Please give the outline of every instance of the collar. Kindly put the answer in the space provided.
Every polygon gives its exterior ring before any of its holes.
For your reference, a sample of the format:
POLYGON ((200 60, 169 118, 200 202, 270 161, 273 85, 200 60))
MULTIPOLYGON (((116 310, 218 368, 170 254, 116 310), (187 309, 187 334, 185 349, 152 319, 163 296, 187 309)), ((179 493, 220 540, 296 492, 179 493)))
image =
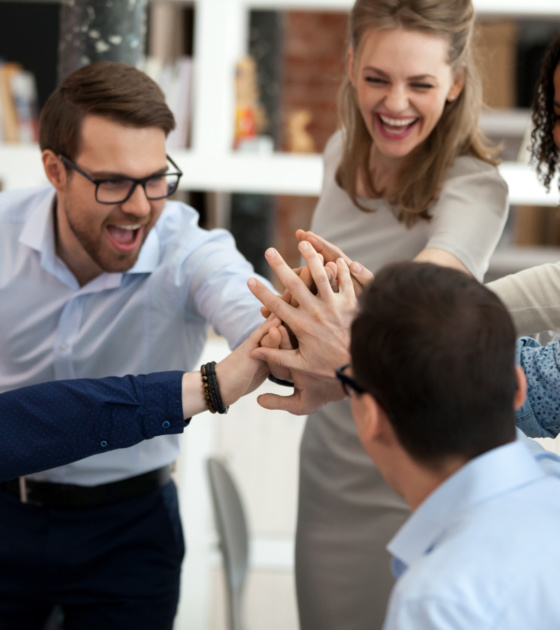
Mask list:
POLYGON ((452 521, 461 517, 463 513, 493 498, 544 477, 546 473, 536 461, 534 457, 520 440, 516 441, 489 451, 467 463, 428 496, 396 534, 387 547, 393 558, 393 571, 398 578, 408 567, 432 549, 448 528, 452 521))
MULTIPOLYGON (((24 225, 20 238, 20 243, 29 247, 39 253, 41 258, 41 266, 47 271, 58 278, 65 284, 74 289, 80 289, 76 279, 64 263, 56 254, 54 231, 54 214, 56 206, 56 192, 51 188, 47 188, 36 206, 30 213, 24 225)), ((160 245, 157 232, 154 226, 148 235, 143 245, 135 265, 129 270, 123 273, 103 273, 87 285, 90 288, 97 287, 98 289, 113 288, 120 286, 123 275, 150 273, 157 268, 160 258, 160 245)))

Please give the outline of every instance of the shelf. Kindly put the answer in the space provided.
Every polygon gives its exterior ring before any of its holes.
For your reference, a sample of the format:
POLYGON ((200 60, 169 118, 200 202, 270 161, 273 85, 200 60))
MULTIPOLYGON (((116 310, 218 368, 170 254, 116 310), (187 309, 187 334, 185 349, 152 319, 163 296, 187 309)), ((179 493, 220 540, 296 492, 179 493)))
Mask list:
MULTIPOLYGON (((530 2, 523 0, 473 0, 474 8, 479 15, 487 17, 512 17, 529 18, 560 17, 560 3, 556 0, 537 0, 530 2)), ((239 7, 253 9, 338 11, 347 12, 353 5, 353 0, 221 0, 224 4, 235 5, 239 7)), ((153 2, 164 1, 179 4, 203 4, 209 0, 149 0, 153 2)))
MULTIPOLYGON (((243 154, 231 152, 222 155, 184 150, 173 150, 172 156, 184 174, 179 188, 186 190, 233 193, 258 193, 276 195, 292 195, 315 196, 319 194, 322 178, 322 160, 320 155, 301 155, 284 153, 262 154, 243 154)), ((0 144, 0 177, 5 189, 41 185, 47 181, 43 172, 39 149, 36 145, 0 144)), ((510 189, 510 203, 514 205, 535 205, 557 207, 560 203, 560 194, 554 181, 548 194, 540 183, 532 167, 522 163, 505 162, 499 168, 510 189)))

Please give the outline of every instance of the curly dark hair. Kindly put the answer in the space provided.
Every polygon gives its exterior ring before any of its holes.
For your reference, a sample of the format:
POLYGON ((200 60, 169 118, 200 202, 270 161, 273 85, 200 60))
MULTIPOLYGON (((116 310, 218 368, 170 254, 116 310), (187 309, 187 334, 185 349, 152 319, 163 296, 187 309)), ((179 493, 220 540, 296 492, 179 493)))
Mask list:
POLYGON ((548 191, 559 162, 559 151, 554 142, 553 132, 556 121, 556 116, 554 112, 554 88, 553 79, 554 73, 560 61, 560 33, 550 45, 545 55, 538 84, 532 113, 533 129, 531 136, 531 154, 533 163, 536 164, 537 175, 548 191))

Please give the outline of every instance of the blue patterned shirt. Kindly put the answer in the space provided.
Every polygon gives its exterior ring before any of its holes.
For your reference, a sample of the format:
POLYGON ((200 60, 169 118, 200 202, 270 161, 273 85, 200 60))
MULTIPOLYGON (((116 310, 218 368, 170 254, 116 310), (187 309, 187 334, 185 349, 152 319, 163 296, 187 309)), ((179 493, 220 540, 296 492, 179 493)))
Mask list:
POLYGON ((522 407, 516 413, 517 426, 527 435, 531 437, 556 437, 560 432, 560 346, 558 342, 551 342, 544 347, 531 337, 522 337, 517 341, 516 352, 516 360, 521 366, 526 374, 528 385, 527 399, 522 407))

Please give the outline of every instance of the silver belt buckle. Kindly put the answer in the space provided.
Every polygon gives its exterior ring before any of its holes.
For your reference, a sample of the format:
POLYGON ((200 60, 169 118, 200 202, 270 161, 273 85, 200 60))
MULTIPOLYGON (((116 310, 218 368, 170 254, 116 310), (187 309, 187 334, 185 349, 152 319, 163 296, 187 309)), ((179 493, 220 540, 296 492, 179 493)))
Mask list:
POLYGON ((19 477, 19 497, 22 503, 28 503, 28 498, 26 482, 26 478, 24 477, 19 477))

